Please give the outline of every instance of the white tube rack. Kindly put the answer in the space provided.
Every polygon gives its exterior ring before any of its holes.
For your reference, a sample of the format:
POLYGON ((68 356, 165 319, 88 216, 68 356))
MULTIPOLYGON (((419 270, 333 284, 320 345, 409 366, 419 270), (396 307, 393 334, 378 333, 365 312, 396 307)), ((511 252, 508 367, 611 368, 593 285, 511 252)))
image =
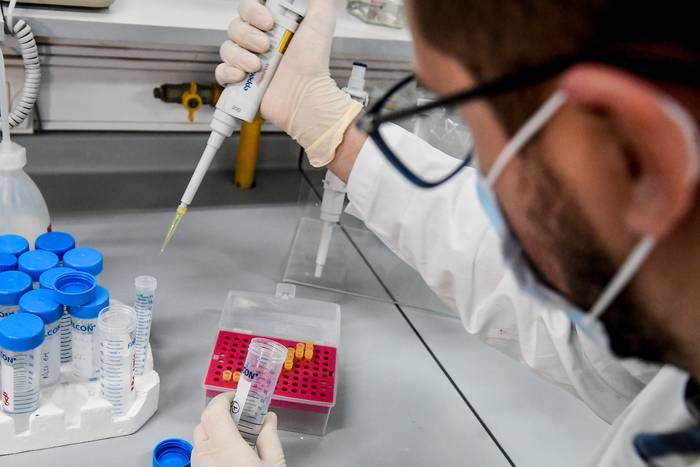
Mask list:
POLYGON ((5 455, 127 435, 136 432, 155 412, 158 406, 160 379, 158 374, 153 368, 153 357, 149 346, 144 374, 135 378, 136 400, 127 414, 117 417, 112 416, 111 404, 100 396, 99 381, 81 382, 73 381, 68 367, 64 365, 62 369, 62 383, 42 390, 40 406, 35 412, 27 414, 10 415, 0 412, 0 455, 5 455))

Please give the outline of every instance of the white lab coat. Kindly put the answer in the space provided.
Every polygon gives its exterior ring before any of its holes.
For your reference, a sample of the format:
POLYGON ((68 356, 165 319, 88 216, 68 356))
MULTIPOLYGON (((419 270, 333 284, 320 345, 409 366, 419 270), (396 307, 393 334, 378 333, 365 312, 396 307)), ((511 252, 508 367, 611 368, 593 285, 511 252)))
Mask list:
MULTIPOLYGON (((348 182, 349 211, 361 219, 392 250, 420 273, 426 282, 450 307, 458 312, 467 331, 530 367, 539 375, 578 396, 601 418, 613 424, 607 441, 593 460, 593 465, 646 465, 637 457, 631 442, 636 433, 682 428, 692 422, 682 398, 687 375, 669 367, 659 372, 656 367, 634 362, 622 362, 578 332, 561 310, 545 308, 520 289, 501 256, 499 240, 482 210, 476 195, 476 172, 467 168, 451 181, 437 188, 426 190, 415 187, 392 167, 369 139, 360 152, 348 182)), ((402 156, 411 160, 411 167, 423 167, 424 173, 455 162, 415 136, 396 126, 383 133, 402 156)))

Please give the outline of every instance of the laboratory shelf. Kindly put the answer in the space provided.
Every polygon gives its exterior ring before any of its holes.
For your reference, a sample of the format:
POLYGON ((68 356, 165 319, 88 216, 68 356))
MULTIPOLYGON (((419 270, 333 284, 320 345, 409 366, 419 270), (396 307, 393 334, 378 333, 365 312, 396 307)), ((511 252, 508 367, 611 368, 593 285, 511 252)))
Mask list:
MULTIPOLYGON (((218 47, 226 37, 225 32, 230 21, 237 15, 238 1, 226 0, 116 0, 109 9, 87 9, 32 6, 18 7, 14 16, 28 19, 36 36, 66 43, 81 41, 104 43, 138 43, 159 45, 169 49, 181 47, 218 47)), ((398 30, 365 24, 345 11, 346 0, 335 0, 337 12, 337 24, 334 40, 334 54, 362 56, 366 59, 380 59, 410 60, 410 38, 407 30, 398 30)))

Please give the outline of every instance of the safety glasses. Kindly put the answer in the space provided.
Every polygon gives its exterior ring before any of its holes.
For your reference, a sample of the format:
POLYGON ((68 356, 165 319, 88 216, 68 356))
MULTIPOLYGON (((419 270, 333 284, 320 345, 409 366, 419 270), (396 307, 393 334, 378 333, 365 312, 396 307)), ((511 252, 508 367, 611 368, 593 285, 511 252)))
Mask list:
MULTIPOLYGON (((478 100, 492 98, 545 82, 578 63, 591 62, 610 65, 651 79, 670 82, 694 88, 700 87, 700 63, 696 61, 680 61, 653 54, 632 54, 609 48, 606 52, 598 51, 581 53, 559 57, 547 63, 505 75, 477 85, 469 89, 420 104, 397 109, 396 103, 401 95, 410 95, 409 90, 416 87, 415 75, 410 75, 401 80, 373 105, 357 123, 357 127, 368 134, 387 159, 403 176, 416 185, 423 188, 432 188, 445 183, 471 163, 475 156, 473 147, 466 150, 464 154, 448 154, 448 163, 444 163, 436 170, 428 170, 424 167, 416 167, 408 157, 402 156, 399 144, 391 139, 392 132, 387 129, 393 124, 398 124, 410 130, 416 127, 416 122, 438 120, 440 113, 450 112, 457 116, 459 105, 478 100)), ((442 125, 433 123, 431 129, 437 139, 444 140, 449 136, 454 136, 456 125, 442 125)), ((452 117, 445 117, 445 121, 457 121, 452 117)))

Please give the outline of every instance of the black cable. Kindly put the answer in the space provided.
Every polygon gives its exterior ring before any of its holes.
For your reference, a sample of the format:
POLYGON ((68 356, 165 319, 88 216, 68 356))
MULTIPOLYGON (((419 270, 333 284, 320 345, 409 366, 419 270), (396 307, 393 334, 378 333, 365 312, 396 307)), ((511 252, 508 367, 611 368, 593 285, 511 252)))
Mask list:
POLYGON ((35 129, 37 133, 42 133, 43 131, 43 121, 41 117, 40 110, 39 111, 38 99, 37 102, 35 102, 33 110, 34 110, 34 115, 36 119, 36 129, 35 129))
MULTIPOLYGON (((382 279, 350 235, 347 229, 340 222, 338 224, 341 230, 376 279, 404 320, 422 344, 459 396, 467 406, 482 427, 511 466, 515 467, 515 464, 505 449, 500 443, 454 380, 419 331, 412 322, 382 279)), ((300 148, 298 163, 298 169, 302 176, 309 186, 319 201, 322 201, 322 195, 315 187, 308 176, 303 169, 304 149, 300 148)))
POLYGON ((11 33, 10 29, 8 27, 4 10, 4 6, 2 2, 0 0, 0 14, 2 15, 2 19, 4 27, 5 32, 7 33, 11 33))

